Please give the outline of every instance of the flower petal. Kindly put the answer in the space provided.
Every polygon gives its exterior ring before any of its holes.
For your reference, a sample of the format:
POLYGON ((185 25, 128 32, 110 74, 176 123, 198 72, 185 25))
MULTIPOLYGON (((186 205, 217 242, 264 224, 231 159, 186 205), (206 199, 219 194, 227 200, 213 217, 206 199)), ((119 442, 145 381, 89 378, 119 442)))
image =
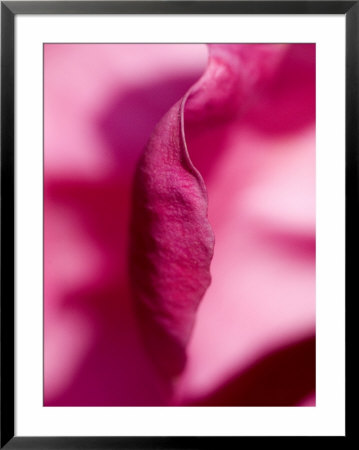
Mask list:
POLYGON ((184 128, 184 110, 188 121, 195 121, 203 126, 210 126, 212 120, 221 121, 238 112, 238 104, 246 98, 258 81, 269 75, 280 59, 287 46, 212 45, 210 49, 209 64, 204 75, 168 113, 157 126, 141 158, 136 175, 133 201, 132 240, 130 260, 133 290, 141 325, 149 351, 156 365, 167 375, 176 375, 183 370, 186 359, 185 350, 193 328, 196 311, 203 296, 210 283, 210 264, 213 254, 214 237, 207 218, 207 193, 202 177, 192 163, 187 150, 184 128))
POLYGON ((210 283, 210 264, 213 254, 214 237, 207 218, 207 194, 202 178, 189 159, 183 134, 183 110, 185 99, 177 103, 162 120, 156 128, 140 161, 135 178, 133 202, 131 261, 131 277, 140 321, 147 345, 156 365, 167 375, 175 375, 182 371, 185 363, 185 351, 193 326, 196 311, 200 301, 210 283))

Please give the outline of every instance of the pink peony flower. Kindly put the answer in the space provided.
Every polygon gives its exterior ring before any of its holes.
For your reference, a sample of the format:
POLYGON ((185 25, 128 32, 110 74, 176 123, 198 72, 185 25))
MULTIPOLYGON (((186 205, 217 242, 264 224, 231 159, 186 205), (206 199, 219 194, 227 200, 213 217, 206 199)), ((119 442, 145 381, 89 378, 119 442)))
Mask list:
POLYGON ((171 405, 248 406, 315 405, 315 44, 230 44, 202 45, 46 44, 45 49, 45 167, 44 196, 45 269, 44 406, 167 406, 171 405))

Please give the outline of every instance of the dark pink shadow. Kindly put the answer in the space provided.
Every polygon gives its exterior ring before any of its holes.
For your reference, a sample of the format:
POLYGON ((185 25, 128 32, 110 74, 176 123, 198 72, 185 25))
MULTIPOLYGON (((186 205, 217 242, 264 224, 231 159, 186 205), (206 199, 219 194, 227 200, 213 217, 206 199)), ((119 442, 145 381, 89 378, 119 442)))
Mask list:
POLYGON ((187 402, 192 406, 254 406, 258 407, 271 406, 295 406, 304 398, 315 391, 315 360, 316 350, 315 337, 311 336, 303 340, 291 345, 282 348, 270 354, 264 356, 246 370, 238 374, 219 387, 216 391, 201 399, 187 402))

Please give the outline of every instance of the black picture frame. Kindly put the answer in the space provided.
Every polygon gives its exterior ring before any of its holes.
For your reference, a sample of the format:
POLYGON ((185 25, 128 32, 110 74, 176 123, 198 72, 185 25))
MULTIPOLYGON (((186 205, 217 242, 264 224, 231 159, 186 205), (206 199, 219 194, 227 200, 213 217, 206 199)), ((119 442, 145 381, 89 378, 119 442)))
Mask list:
MULTIPOLYGON (((0 448, 13 449, 113 449, 146 448, 150 449, 205 448, 209 446, 229 446, 241 444, 250 437, 67 437, 27 437, 14 435, 14 283, 14 93, 14 40, 15 34, 14 19, 17 14, 199 14, 332 14, 345 15, 346 25, 346 362, 348 353, 348 347, 354 339, 350 332, 348 320, 352 306, 357 299, 356 258, 358 247, 358 186, 359 124, 359 1, 92 1, 2 1, 1 6, 1 206, 1 433, 0 448)), ((335 438, 343 440, 352 436, 350 414, 351 397, 348 393, 351 383, 348 369, 346 375, 346 436, 335 438)), ((277 437, 286 442, 296 437, 277 437)), ((256 437, 261 440, 277 438, 256 437)), ((319 438, 301 437, 307 439, 319 438)))

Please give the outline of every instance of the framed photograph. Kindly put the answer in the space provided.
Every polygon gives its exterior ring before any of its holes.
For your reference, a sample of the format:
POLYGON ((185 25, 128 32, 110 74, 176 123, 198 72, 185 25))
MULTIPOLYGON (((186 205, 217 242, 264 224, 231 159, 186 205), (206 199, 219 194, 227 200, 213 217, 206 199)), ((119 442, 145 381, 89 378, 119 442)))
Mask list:
POLYGON ((346 355, 349 334, 345 317, 357 292, 353 261, 357 248, 359 63, 359 6, 357 1, 128 1, 5 2, 1 6, 1 448, 75 449, 82 448, 203 448, 253 437, 348 437, 346 355))

